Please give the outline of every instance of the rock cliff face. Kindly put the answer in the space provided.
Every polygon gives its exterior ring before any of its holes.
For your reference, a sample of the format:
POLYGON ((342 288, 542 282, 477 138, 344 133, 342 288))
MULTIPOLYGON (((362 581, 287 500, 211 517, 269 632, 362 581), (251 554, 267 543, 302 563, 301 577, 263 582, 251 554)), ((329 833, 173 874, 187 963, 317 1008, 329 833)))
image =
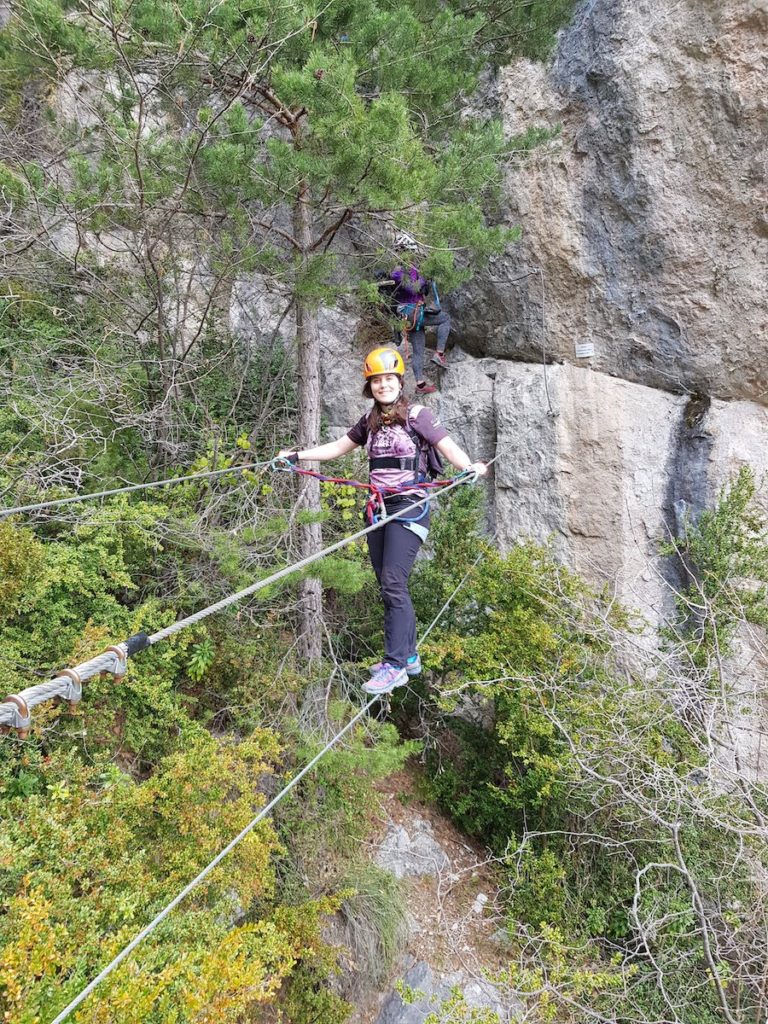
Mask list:
POLYGON ((626 2, 619 0, 587 0, 561 35, 553 63, 545 67, 522 63, 503 72, 498 85, 499 101, 510 134, 538 124, 561 131, 508 176, 510 218, 523 226, 523 240, 493 273, 465 293, 458 308, 465 347, 473 354, 502 357, 494 386, 495 431, 506 456, 496 472, 496 508, 500 537, 509 544, 517 532, 553 535, 562 554, 588 575, 616 580, 620 595, 655 618, 668 606, 668 583, 653 565, 657 538, 679 526, 681 515, 698 513, 742 462, 764 471, 768 436, 768 337, 764 310, 768 296, 767 155, 768 95, 766 91, 768 4, 765 0, 626 2), (543 355, 566 362, 548 369, 551 412, 543 386, 543 368, 524 363, 543 355), (578 359, 576 345, 593 345, 593 356, 578 359))
POLYGON ((509 134, 520 134, 532 125, 561 131, 522 165, 509 168, 509 217, 523 227, 523 243, 460 298, 463 343, 475 354, 527 360, 541 358, 543 345, 553 358, 575 360, 575 344, 592 343, 595 353, 584 365, 662 390, 768 402, 767 337, 764 310, 768 286, 768 151, 768 93, 766 89, 768 13, 767 0, 658 0, 587 0, 562 34, 552 65, 517 64, 500 75, 497 97, 509 134))

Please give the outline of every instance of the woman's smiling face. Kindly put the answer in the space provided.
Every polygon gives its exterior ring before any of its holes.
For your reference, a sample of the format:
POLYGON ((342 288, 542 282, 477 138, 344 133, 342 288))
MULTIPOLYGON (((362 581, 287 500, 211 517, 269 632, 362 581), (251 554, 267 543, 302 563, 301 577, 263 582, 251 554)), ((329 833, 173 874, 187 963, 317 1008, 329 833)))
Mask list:
POLYGON ((381 404, 386 405, 390 404, 396 401, 399 396, 401 389, 401 383, 399 375, 392 373, 376 374, 370 378, 371 392, 375 400, 381 404))

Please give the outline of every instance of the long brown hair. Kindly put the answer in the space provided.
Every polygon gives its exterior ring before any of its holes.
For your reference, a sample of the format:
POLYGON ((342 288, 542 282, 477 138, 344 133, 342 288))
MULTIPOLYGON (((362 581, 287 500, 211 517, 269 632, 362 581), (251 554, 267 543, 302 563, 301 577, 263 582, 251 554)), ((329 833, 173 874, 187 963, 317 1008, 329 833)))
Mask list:
MULTIPOLYGON (((408 401, 403 390, 388 411, 385 419, 381 406, 375 399, 373 407, 368 417, 368 429, 371 434, 375 434, 379 430, 386 425, 399 424, 405 426, 407 423, 408 401)), ((370 381, 366 381, 363 390, 364 397, 371 399, 373 396, 370 381)))

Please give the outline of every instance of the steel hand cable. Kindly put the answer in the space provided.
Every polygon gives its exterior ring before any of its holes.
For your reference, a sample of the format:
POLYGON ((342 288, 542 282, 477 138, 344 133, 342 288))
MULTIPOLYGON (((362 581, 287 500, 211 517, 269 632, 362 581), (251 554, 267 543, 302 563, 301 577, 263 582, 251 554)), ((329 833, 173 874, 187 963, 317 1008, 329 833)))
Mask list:
POLYGON ((271 465, 271 461, 233 466, 226 469, 205 471, 180 477, 173 477, 141 484, 127 485, 123 487, 31 504, 5 509, 0 509, 0 519, 14 514, 39 510, 82 502, 89 500, 166 486, 252 470, 265 469, 271 465))
MULTIPOLYGON (((55 696, 74 702, 80 699, 82 682, 102 672, 121 673, 128 658, 154 644, 159 642, 294 573, 386 525, 386 520, 368 526, 314 554, 310 555, 215 603, 148 636, 144 633, 138 634, 86 662, 60 673, 48 682, 27 688, 0 701, 0 727, 9 726, 23 731, 29 729, 31 708, 55 696)), ((398 516, 404 516, 428 502, 450 492, 456 487, 475 480, 476 473, 467 475, 466 471, 432 495, 419 499, 398 512, 398 516)), ((499 458, 498 454, 485 465, 489 466, 499 458)))
MULTIPOLYGON (((253 594, 277 581, 302 569, 334 552, 339 550, 386 525, 387 520, 368 526, 317 552, 304 558, 258 582, 168 627, 149 636, 149 643, 153 644, 172 635, 182 629, 253 594)), ((441 497, 458 486, 476 480, 475 474, 469 476, 462 474, 433 495, 423 497, 397 512, 398 517, 404 516, 434 498, 441 497)))

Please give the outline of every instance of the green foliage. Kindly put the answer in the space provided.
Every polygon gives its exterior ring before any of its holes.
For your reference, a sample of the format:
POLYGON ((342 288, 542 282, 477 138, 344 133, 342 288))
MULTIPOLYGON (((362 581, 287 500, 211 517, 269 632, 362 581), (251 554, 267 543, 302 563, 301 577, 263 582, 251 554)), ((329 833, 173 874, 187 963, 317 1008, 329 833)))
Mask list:
MULTIPOLYGON (((68 0, 24 0, 0 34, 0 104, 4 121, 23 129, 24 97, 40 106, 46 144, 37 155, 26 143, 0 163, 0 197, 14 208, 8 272, 0 296, 0 487, 17 504, 261 458, 291 441, 297 403, 292 360, 276 323, 258 324, 247 287, 261 273, 280 298, 307 311, 352 290, 371 268, 336 233, 346 222, 378 238, 382 222, 414 231, 431 248, 425 267, 450 289, 517 235, 485 221, 500 199, 501 165, 512 149, 497 121, 462 120, 460 99, 471 94, 487 60, 502 56, 506 14, 418 0, 334 4, 320 11, 302 0, 245 7, 191 0, 72 7, 68 0), (87 96, 88 118, 67 124, 66 91, 87 96), (229 324, 230 298, 243 284, 242 323, 236 335, 229 324), (55 248, 39 235, 39 217, 62 230, 55 248), (307 213, 309 237, 291 238, 300 213, 307 213)), ((75 714, 49 704, 35 711, 32 740, 2 739, 0 800, 7 825, 0 836, 1 1011, 11 1019, 48 1019, 252 814, 277 753, 272 735, 261 731, 238 745, 209 738, 230 726, 241 736, 285 713, 306 683, 291 653, 294 610, 284 608, 293 581, 131 660, 126 678, 89 679, 75 714)), ((416 745, 400 744, 391 728, 373 729, 325 759, 316 779, 304 780, 299 808, 283 808, 284 853, 267 826, 250 836, 232 862, 171 918, 80 1014, 83 1021, 114 1015, 126 1022, 242 1020, 280 995, 293 1021, 339 1022, 350 1008, 326 989, 334 958, 319 939, 320 918, 334 900, 306 902, 304 875, 326 894, 357 880, 347 911, 377 934, 376 964, 384 964, 396 946, 399 899, 384 879, 349 867, 367 827, 375 779, 400 767, 416 745)), ((153 631, 290 561, 293 482, 234 473, 217 479, 40 516, 33 533, 14 523, 0 523, 0 681, 11 692, 40 677, 28 674, 84 660, 138 630, 153 631)), ((315 568, 328 590, 328 629, 338 656, 355 659, 377 642, 382 620, 362 542, 315 568)), ((421 613, 437 608, 480 547, 476 538, 458 543, 420 587, 421 613)), ((354 529, 364 500, 358 491, 325 489, 319 521, 329 542, 354 529)), ((456 635, 478 612, 467 603, 448 627, 456 635)), ((502 638, 489 630, 484 655, 492 662, 502 638)), ((291 736, 290 762, 314 753, 291 736)), ((446 662, 447 676, 467 666, 446 662)), ((522 19, 536 22, 538 3, 522 19)))
MULTIPOLYGON (((441 692, 428 749, 431 792, 458 822, 502 855, 508 876, 507 928, 514 953, 498 981, 513 988, 531 1014, 542 1020, 665 1019, 672 1006, 681 1019, 714 1024, 725 1001, 737 1019, 749 1020, 759 1000, 760 977, 744 965, 764 961, 765 944, 753 915, 766 861, 763 843, 752 838, 761 828, 765 793, 741 772, 737 789, 711 780, 724 770, 712 755, 713 734, 726 737, 733 713, 724 661, 717 656, 746 616, 762 622, 766 521, 750 474, 744 471, 670 552, 682 553, 694 584, 681 606, 691 658, 692 675, 674 674, 670 657, 649 660, 654 672, 638 679, 620 658, 634 622, 606 596, 594 593, 555 561, 546 549, 520 544, 504 556, 490 550, 473 569, 473 551, 482 548, 471 525, 479 510, 457 503, 455 513, 434 520, 435 557, 420 570, 419 597, 422 614, 428 615, 456 579, 470 572, 450 611, 447 627, 429 639, 421 654, 441 692), (696 694, 696 714, 680 713, 681 694, 696 694), (729 949, 729 957, 707 951, 729 949)), ((452 1019, 462 1019, 464 1009, 458 1004, 442 1009, 452 1019)))
POLYGON ((494 729, 490 735, 483 728, 458 718, 452 719, 446 739, 429 753, 434 773, 434 793, 468 832, 481 835, 501 854, 526 817, 543 825, 563 809, 567 784, 577 776, 566 741, 552 725, 549 700, 536 683, 540 673, 552 672, 564 685, 557 702, 575 728, 593 719, 596 699, 609 715, 614 702, 603 693, 604 674, 599 662, 605 648, 584 631, 587 607, 594 597, 577 578, 555 562, 547 551, 531 544, 516 546, 504 557, 477 536, 480 511, 475 494, 469 490, 458 495, 448 514, 436 516, 432 536, 435 557, 420 568, 414 587, 420 616, 428 621, 453 592, 458 580, 466 579, 437 630, 421 648, 424 665, 439 673, 444 709, 454 710, 470 679, 474 688, 493 704, 494 729))
POLYGON ((630 990, 638 971, 634 966, 624 966, 620 954, 602 958, 593 945, 577 942, 557 928, 543 924, 531 937, 529 950, 536 955, 525 961, 510 960, 510 965, 497 976, 498 983, 509 986, 523 997, 536 1018, 545 1022, 600 1019, 606 1014, 611 1020, 616 1012, 615 999, 630 990))
MULTIPOLYGON (((372 744, 361 730, 355 732, 349 746, 334 748, 325 755, 310 777, 303 780, 299 799, 282 807, 279 813, 281 837, 292 855, 285 869, 293 871, 298 867, 303 878, 325 880, 326 885, 341 887, 349 860, 359 857, 359 845, 370 828, 370 815, 375 807, 374 782, 400 769, 408 757, 421 748, 417 741, 401 742, 392 724, 371 724, 376 741, 372 744)), ((317 752, 316 747, 300 740, 295 751, 299 762, 306 762, 317 752)), ((346 706, 330 710, 337 730, 344 723, 339 714, 348 715, 346 706)), ((297 877, 293 882, 301 892, 304 884, 297 877)))
MULTIPOLYGON (((108 761, 86 769, 73 754, 59 754, 34 767, 44 787, 22 800, 6 787, 0 809, 4 821, 0 846, 0 889, 7 912, 0 918, 0 944, 4 950, 0 974, 0 1004, 14 1020, 50 1019, 117 950, 250 820, 263 801, 258 784, 278 753, 273 737, 263 731, 236 745, 202 737, 160 765, 151 779, 138 785, 108 761)), ((317 948, 317 911, 307 906, 303 929, 274 909, 252 924, 241 915, 256 898, 263 908, 274 904, 274 875, 269 862, 278 848, 271 827, 265 822, 247 836, 219 869, 137 951, 130 962, 113 973, 77 1014, 81 1021, 103 1020, 108 1007, 127 1022, 238 1020, 252 1003, 271 1003, 294 964, 317 948)))
POLYGON ((354 1008, 324 984, 333 972, 328 969, 323 970, 313 966, 301 965, 293 974, 286 988, 286 994, 282 1004, 289 1020, 295 1024, 344 1024, 354 1008))
POLYGON ((387 979, 397 956, 401 955, 407 936, 406 901, 400 882, 392 873, 367 862, 352 862, 343 880, 343 889, 352 890, 341 905, 340 909, 352 953, 363 974, 378 987, 387 979))
POLYGON ((17 529, 9 519, 0 521, 0 621, 12 619, 19 611, 21 598, 28 593, 35 583, 45 558, 42 546, 29 530, 17 529))
MULTIPOLYGON (((34 680, 20 678, 18 665, 42 668, 78 663, 103 651, 106 646, 142 630, 152 632, 174 620, 176 612, 151 595, 149 581, 167 569, 169 553, 158 545, 156 528, 170 513, 167 505, 122 499, 96 512, 82 512, 83 521, 65 530, 53 530, 45 544, 7 521, 0 524, 3 578, 0 611, 0 680, 8 692, 16 692, 34 680), (143 596, 137 595, 138 581, 143 581, 143 596)), ((75 744, 90 752, 112 749, 116 743, 139 765, 149 766, 200 728, 189 713, 196 706, 188 688, 204 678, 221 691, 220 700, 226 704, 229 689, 239 685, 243 651, 237 629, 224 623, 218 641, 204 624, 190 629, 131 660, 125 680, 92 678, 84 686, 83 700, 74 719, 48 704, 35 711, 34 729, 42 735, 53 729, 49 744, 75 744), (81 717, 87 724, 87 738, 80 722, 81 717)), ((271 679, 271 658, 263 646, 255 656, 259 678, 271 679)), ((219 554, 219 565, 224 565, 237 549, 219 554)), ((233 571, 241 572, 241 564, 235 557, 233 571)), ((258 636, 250 641, 259 649, 258 636)), ((199 595, 204 604, 206 590, 199 595)))
POLYGON ((444 1023, 457 1024, 500 1024, 501 1019, 495 1011, 487 1008, 474 1008, 469 1005, 466 998, 457 985, 452 990, 450 997, 442 1002, 438 1010, 432 1012, 426 1017, 425 1024, 440 1024, 444 1023))
POLYGON ((318 563, 315 573, 322 581, 325 588, 333 590, 342 595, 354 595, 359 593, 364 585, 371 580, 371 568, 347 558, 328 556, 318 563))
MULTIPOLYGON (((558 30, 567 23, 575 7, 575 0, 518 0, 514 3, 492 2, 484 9, 487 22, 481 39, 491 60, 503 61, 509 52, 516 53, 535 61, 545 61, 553 49, 558 30)), ((457 1, 463 6, 462 0, 457 1)))
POLYGON ((23 8, 0 33, 0 100, 6 113, 14 119, 20 112, 18 101, 24 83, 30 78, 47 73, 56 75, 60 70, 59 61, 71 57, 83 67, 105 69, 109 64, 111 53, 100 34, 86 28, 82 22, 69 16, 68 6, 56 0, 26 0, 23 8), (45 40, 45 46, 40 46, 41 35, 45 40))
POLYGON ((756 499, 756 482, 752 470, 744 465, 733 481, 721 490, 716 507, 703 512, 697 521, 686 520, 681 539, 661 545, 662 554, 681 561, 692 583, 676 599, 691 659, 698 666, 705 666, 710 658, 727 655, 737 626, 744 620, 763 626, 768 625, 768 532, 764 513, 756 499))
MULTIPOLYGON (((139 307, 161 293, 173 300, 171 282, 184 271, 183 257, 174 257, 172 239, 204 243, 207 264, 223 283, 242 271, 259 269, 286 278, 294 299, 310 308, 331 300, 368 267, 341 265, 333 242, 339 226, 350 217, 364 226, 371 211, 415 232, 431 248, 426 270, 439 274, 446 289, 463 282, 475 267, 516 237, 516 232, 486 224, 485 215, 499 199, 500 161, 508 150, 499 121, 462 120, 456 98, 471 95, 486 61, 522 35, 519 23, 540 21, 539 3, 510 12, 401 0, 393 5, 374 0, 318 12, 300 0, 279 6, 259 2, 244 12, 202 2, 186 3, 177 17, 164 5, 137 3, 111 8, 105 19, 117 19, 112 36, 94 11, 68 16, 67 5, 53 0, 29 0, 23 16, 12 19, 1 38, 9 62, 8 101, 19 86, 19 75, 49 75, 52 85, 73 69, 88 76, 111 68, 105 87, 92 97, 94 123, 85 133, 70 125, 70 188, 63 190, 40 167, 25 176, 40 200, 76 219, 80 231, 143 231, 151 214, 159 214, 163 245, 138 260, 139 307), (308 212, 311 237, 285 246, 286 231, 273 232, 253 215, 253 203, 265 210, 284 204, 308 212), (146 82, 134 69, 158 66, 162 87, 140 96, 146 82), (252 75, 258 90, 242 90, 232 67, 252 75), (281 122, 287 133, 263 133, 264 120, 281 122), (200 217, 215 216, 218 230, 200 232, 200 217), (210 81, 216 81, 221 100, 211 103, 210 81), (189 120, 179 117, 179 105, 197 111, 189 120), (193 65, 180 58, 189 46, 196 54, 193 65)), ((138 317, 162 349, 186 349, 177 328, 151 308, 138 317)), ((92 258, 86 245, 77 258, 87 264, 92 258)), ((9 181, 22 179, 9 163, 9 181)), ((214 305, 204 315, 213 322, 214 305)))
POLYGON ((6 206, 17 205, 23 205, 27 198, 28 194, 27 187, 22 178, 17 174, 5 163, 0 160, 0 199, 6 206))
POLYGON ((192 649, 189 656, 188 671, 190 676, 193 680, 198 681, 208 672, 214 660, 214 649, 212 641, 206 637, 192 649))

